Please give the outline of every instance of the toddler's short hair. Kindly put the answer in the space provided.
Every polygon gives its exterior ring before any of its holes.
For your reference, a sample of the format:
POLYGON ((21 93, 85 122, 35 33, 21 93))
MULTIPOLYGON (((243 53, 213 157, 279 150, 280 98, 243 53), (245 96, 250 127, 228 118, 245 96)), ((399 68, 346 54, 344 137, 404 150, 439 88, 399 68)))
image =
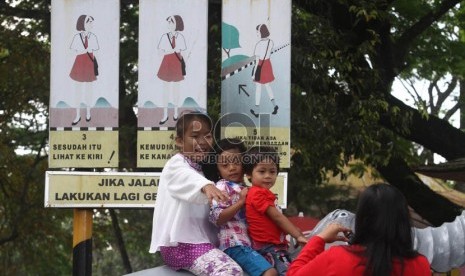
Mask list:
POLYGON ((243 156, 243 163, 244 171, 247 175, 251 175, 253 170, 258 164, 258 163, 262 162, 266 160, 270 160, 277 165, 277 171, 279 171, 279 154, 272 147, 262 146, 252 146, 243 156))

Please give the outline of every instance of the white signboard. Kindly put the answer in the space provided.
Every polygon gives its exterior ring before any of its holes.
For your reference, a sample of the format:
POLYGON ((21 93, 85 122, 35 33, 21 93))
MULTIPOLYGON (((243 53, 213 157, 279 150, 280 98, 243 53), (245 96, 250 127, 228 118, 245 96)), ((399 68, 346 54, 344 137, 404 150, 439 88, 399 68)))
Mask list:
POLYGON ((222 23, 222 69, 221 73, 222 83, 221 119, 222 137, 232 137, 244 140, 247 146, 260 145, 272 147, 280 154, 281 161, 280 168, 290 168, 290 106, 291 82, 290 78, 291 42, 291 16, 292 2, 288 0, 237 0, 233 1, 223 0, 222 23))
POLYGON ((50 155, 49 166, 53 168, 58 167, 118 167, 118 122, 119 66, 119 49, 119 0, 70 0, 66 1, 52 0, 51 21, 51 64, 50 119, 50 155))
POLYGON ((138 101, 138 167, 162 167, 174 151, 169 149, 173 143, 172 132, 177 120, 183 111, 189 110, 206 111, 207 53, 208 1, 204 0, 142 0, 138 2, 140 7, 139 26, 138 101))

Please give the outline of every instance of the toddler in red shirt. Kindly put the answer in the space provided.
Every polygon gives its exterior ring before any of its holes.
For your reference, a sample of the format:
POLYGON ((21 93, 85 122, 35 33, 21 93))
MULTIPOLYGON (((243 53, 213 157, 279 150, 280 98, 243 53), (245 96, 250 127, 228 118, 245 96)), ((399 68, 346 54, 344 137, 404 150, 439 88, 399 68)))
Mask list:
POLYGON ((279 156, 271 147, 260 147, 256 146, 251 148, 244 156, 243 161, 244 170, 247 177, 252 184, 247 195, 246 202, 246 216, 249 235, 252 241, 252 248, 256 250, 269 259, 272 264, 278 271, 279 275, 285 275, 290 263, 288 251, 288 243, 284 235, 288 234, 295 238, 299 244, 305 244, 307 240, 300 230, 287 219, 282 213, 278 206, 276 197, 270 190, 275 184, 279 170, 279 156))

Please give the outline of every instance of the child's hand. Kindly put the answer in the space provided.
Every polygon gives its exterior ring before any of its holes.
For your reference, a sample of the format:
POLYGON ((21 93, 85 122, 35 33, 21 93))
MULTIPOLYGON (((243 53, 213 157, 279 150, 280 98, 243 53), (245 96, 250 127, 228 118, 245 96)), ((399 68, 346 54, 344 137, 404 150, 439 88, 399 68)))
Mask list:
POLYGON ((214 200, 218 202, 224 202, 228 200, 230 198, 229 197, 215 186, 216 185, 210 184, 208 184, 202 188, 202 192, 206 195, 210 204, 212 203, 212 200, 214 200))
POLYGON ((348 242, 349 240, 347 237, 348 235, 351 231, 351 229, 345 227, 339 224, 335 223, 331 223, 321 232, 316 236, 318 236, 322 238, 326 243, 331 243, 337 241, 343 241, 348 242), (339 235, 340 232, 344 233, 344 235, 339 235))
POLYGON ((239 197, 240 195, 239 200, 240 200, 244 202, 245 202, 247 193, 248 193, 248 188, 246 187, 244 188, 240 191, 239 197))
POLYGON ((308 241, 308 240, 305 236, 301 235, 303 236, 299 236, 296 240, 297 242, 300 246, 304 246, 308 241))

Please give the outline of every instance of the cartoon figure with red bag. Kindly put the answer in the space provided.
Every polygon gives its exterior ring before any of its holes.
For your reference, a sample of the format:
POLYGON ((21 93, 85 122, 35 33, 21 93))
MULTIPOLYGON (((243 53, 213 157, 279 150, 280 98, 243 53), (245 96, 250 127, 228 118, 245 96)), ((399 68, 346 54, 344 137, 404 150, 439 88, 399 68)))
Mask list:
POLYGON ((72 122, 73 126, 78 124, 81 120, 80 112, 80 108, 82 101, 86 106, 86 120, 88 123, 91 119, 90 109, 92 104, 92 83, 97 80, 98 70, 97 62, 94 51, 100 50, 97 37, 92 31, 94 18, 89 15, 82 15, 77 19, 76 26, 78 33, 74 35, 70 48, 71 50, 75 51, 76 55, 75 60, 69 75, 76 83, 76 114, 75 118, 72 122))
MULTIPOLYGON (((264 85, 267 91, 269 97, 274 107, 271 114, 275 115, 278 111, 278 105, 276 105, 273 92, 270 83, 275 79, 272 66, 270 59, 271 53, 274 45, 273 41, 269 38, 270 34, 269 30, 266 24, 260 24, 256 26, 257 35, 260 39, 257 43, 255 47, 254 54, 256 58, 255 62, 255 66, 252 72, 252 76, 253 80, 256 84, 255 97, 255 105, 257 110, 260 105, 262 84, 264 85)), ((253 108, 250 111, 255 117, 259 118, 259 111, 256 112, 253 108)))
POLYGON ((184 30, 184 23, 182 17, 178 15, 172 15, 166 19, 169 31, 161 36, 158 46, 159 53, 164 55, 157 74, 158 78, 164 81, 164 88, 162 92, 165 100, 163 104, 164 110, 163 117, 159 123, 162 126, 168 119, 168 105, 170 101, 174 107, 174 112, 173 119, 175 122, 178 118, 179 92, 179 82, 183 80, 185 75, 186 75, 185 62, 181 52, 187 49, 184 37, 180 32, 184 30))

